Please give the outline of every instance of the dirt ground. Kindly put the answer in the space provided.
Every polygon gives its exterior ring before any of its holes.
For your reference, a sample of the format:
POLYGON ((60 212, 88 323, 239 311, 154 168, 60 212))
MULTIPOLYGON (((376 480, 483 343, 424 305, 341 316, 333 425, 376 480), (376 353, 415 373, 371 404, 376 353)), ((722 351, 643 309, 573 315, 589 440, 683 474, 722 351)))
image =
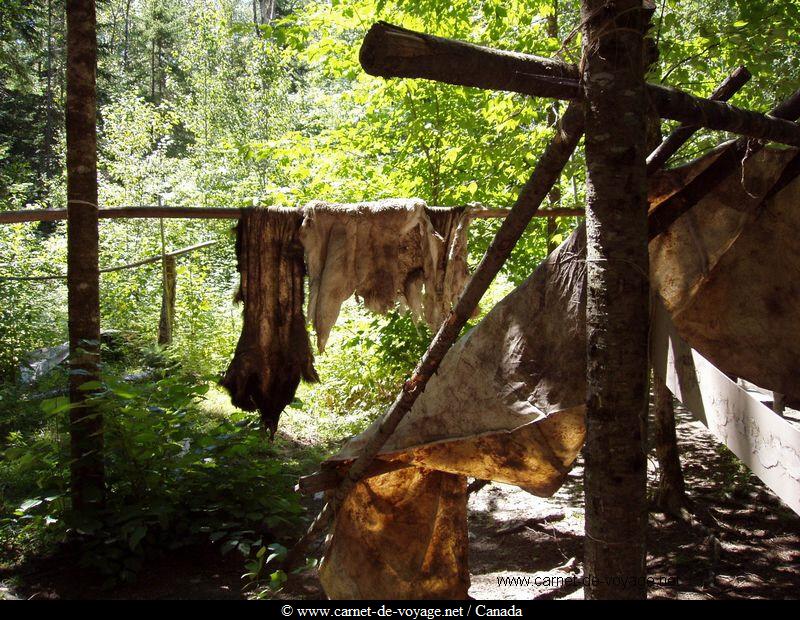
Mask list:
MULTIPOLYGON (((702 525, 691 526, 652 512, 648 544, 648 573, 655 582, 649 591, 650 599, 728 599, 749 598, 782 599, 800 597, 800 519, 744 468, 732 454, 718 444, 703 426, 679 408, 676 412, 681 455, 689 494, 702 525)), ((552 498, 538 498, 518 488, 493 482, 471 496, 469 505, 471 596, 477 599, 542 599, 583 598, 582 590, 575 586, 537 586, 533 583, 564 582, 556 577, 581 577, 583 546, 582 469, 579 461, 565 484, 552 498), (530 578, 530 582, 510 585, 506 578, 530 578)), ((233 554, 223 557, 213 547, 196 547, 177 551, 144 570, 136 583, 106 591, 92 585, 92 579, 60 565, 23 576, 0 576, 0 598, 227 599, 244 598, 241 577, 244 561, 233 554)), ((277 598, 319 598, 324 596, 314 574, 293 579, 277 598)), ((657 465, 652 458, 649 466, 651 482, 657 478, 657 465)))

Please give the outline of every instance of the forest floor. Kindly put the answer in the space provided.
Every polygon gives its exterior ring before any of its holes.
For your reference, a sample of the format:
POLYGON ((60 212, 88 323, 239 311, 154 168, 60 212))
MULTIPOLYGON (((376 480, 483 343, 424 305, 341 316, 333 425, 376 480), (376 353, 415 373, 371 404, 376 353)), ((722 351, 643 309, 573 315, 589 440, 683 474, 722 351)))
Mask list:
MULTIPOLYGON (((800 517, 793 513, 683 409, 677 407, 678 436, 687 488, 703 526, 691 526, 651 512, 648 546, 648 575, 653 578, 648 597, 658 599, 797 598, 800 594, 800 517)), ((582 468, 578 462, 563 487, 551 498, 538 498, 518 488, 493 482, 472 495, 469 501, 471 596, 477 599, 537 599, 582 598, 582 590, 575 585, 547 586, 534 583, 564 583, 564 577, 576 577, 566 583, 581 583, 584 534, 582 468), (530 578, 509 586, 507 578, 530 578)), ((98 581, 63 567, 41 567, 26 575, 3 582, 10 575, 0 575, 0 598, 225 599, 245 598, 241 576, 244 571, 242 558, 232 553, 224 557, 211 545, 180 549, 145 568, 135 583, 108 590, 89 585, 98 581)), ((322 590, 314 574, 293 577, 277 598, 323 598, 322 590)), ((651 483, 656 480, 656 465, 650 462, 651 483)), ((800 416, 792 410, 787 417, 800 424, 800 416)))

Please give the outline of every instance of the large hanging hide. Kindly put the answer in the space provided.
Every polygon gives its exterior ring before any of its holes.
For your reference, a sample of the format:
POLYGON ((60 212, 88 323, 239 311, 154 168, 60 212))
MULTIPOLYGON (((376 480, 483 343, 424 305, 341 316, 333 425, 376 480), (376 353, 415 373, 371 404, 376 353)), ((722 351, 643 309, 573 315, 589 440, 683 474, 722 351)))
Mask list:
MULTIPOLYGON (((584 442, 585 385, 585 228, 581 226, 537 268, 533 275, 503 300, 447 353, 439 370, 379 454, 380 460, 411 466, 412 474, 403 469, 370 478, 346 499, 334 523, 329 548, 319 573, 327 593, 335 597, 359 596, 365 583, 393 583, 398 597, 411 589, 404 573, 370 574, 383 565, 386 571, 427 550, 427 542, 394 526, 396 502, 423 487, 427 496, 418 498, 420 505, 436 506, 444 494, 433 485, 419 487, 419 478, 445 472, 512 483, 540 495, 551 495, 559 488, 584 442), (360 555, 348 559, 345 551, 370 542, 375 532, 395 543, 390 547, 371 546, 368 563, 360 555), (367 488, 377 499, 368 509, 358 507, 367 488)), ((800 249, 794 241, 800 229, 800 180, 795 180, 762 207, 763 199, 796 151, 763 150, 730 175, 713 193, 677 220, 669 232, 651 242, 651 283, 670 311, 682 337, 721 368, 766 387, 800 398, 798 384, 800 352, 800 286, 791 281, 800 271, 800 249)), ((651 206, 666 198, 708 166, 719 153, 714 153, 688 166, 662 174, 651 182, 651 206)), ((354 459, 378 428, 377 421, 323 466, 340 470, 354 459)), ((445 589, 439 582, 439 595, 458 597, 463 585, 454 570, 445 589)), ((429 572, 447 574, 442 566, 428 566, 429 572)), ((418 589, 412 596, 423 597, 429 593, 418 589)))
POLYGON ((303 249, 299 239, 302 212, 295 208, 245 209, 237 227, 236 251, 241 282, 237 299, 243 303, 243 328, 231 363, 221 383, 229 391, 234 405, 247 411, 259 411, 266 427, 275 432, 281 412, 293 399, 301 378, 307 381, 318 381, 303 313, 304 295, 304 274, 303 249))
MULTIPOLYGON (((434 483, 443 472, 516 484, 540 496, 549 496, 561 486, 584 441, 585 358, 585 238, 582 227, 550 255, 531 277, 498 304, 446 354, 440 369, 381 451, 380 459, 412 466, 362 481, 343 503, 334 523, 329 547, 319 573, 327 595, 337 598, 359 597, 377 582, 384 585, 370 597, 464 598, 465 557, 459 571, 447 563, 459 558, 428 551, 431 543, 424 537, 395 526, 398 504, 412 494, 420 506, 450 506, 456 500, 434 483), (435 593, 423 588, 427 581, 414 581, 394 567, 430 552, 428 572, 440 576, 435 593), (382 539, 394 539, 394 546, 375 545, 377 531, 382 539), (368 556, 348 555, 350 549, 369 548, 368 556), (368 510, 362 507, 367 490, 374 499, 368 510), (420 479, 432 478, 430 484, 421 484, 420 479)), ((354 459, 378 428, 377 421, 323 466, 339 469, 354 459)), ((466 521, 451 522, 460 528, 452 537, 466 538, 466 521)), ((465 495, 450 510, 466 511, 465 495)))
MULTIPOLYGON (((800 400, 800 336, 797 327, 800 323, 800 252, 797 241, 800 230, 800 179, 795 179, 765 202, 765 198, 789 162, 799 153, 797 149, 764 149, 746 160, 713 192, 675 222, 666 233, 653 240, 650 245, 652 287, 657 291, 682 338, 720 370, 745 379, 761 387, 784 394, 791 400, 800 400)), ((717 155, 713 153, 684 169, 693 175, 717 155)))
POLYGON ((320 574, 328 596, 334 599, 466 599, 469 584, 466 497, 466 481, 464 477, 418 468, 405 468, 375 479, 361 481, 357 484, 340 510, 337 528, 338 539, 350 541, 350 545, 336 544, 331 547, 320 569, 320 574))
POLYGON ((467 218, 463 208, 429 210, 420 199, 388 199, 374 202, 344 204, 315 201, 306 205, 300 237, 306 252, 310 292, 308 314, 316 332, 319 351, 323 350, 344 301, 353 295, 363 300, 365 307, 374 312, 385 313, 397 307, 410 309, 416 318, 424 318, 434 330, 462 290, 466 277, 466 248, 467 218))

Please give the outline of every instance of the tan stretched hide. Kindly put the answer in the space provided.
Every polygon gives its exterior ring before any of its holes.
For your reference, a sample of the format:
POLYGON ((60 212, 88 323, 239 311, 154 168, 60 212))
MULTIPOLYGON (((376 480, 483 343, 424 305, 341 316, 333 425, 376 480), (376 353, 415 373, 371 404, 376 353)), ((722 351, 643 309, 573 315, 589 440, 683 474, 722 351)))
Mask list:
MULTIPOLYGON (((461 339, 446 356, 439 371, 382 450, 381 458, 415 466, 370 479, 346 500, 334 523, 329 548, 320 571, 323 585, 330 597, 464 597, 462 572, 426 564, 429 573, 449 576, 432 594, 400 572, 373 575, 378 566, 409 565, 406 560, 429 552, 430 540, 393 525, 400 509, 395 500, 413 495, 420 506, 442 506, 446 496, 435 484, 419 486, 421 478, 440 475, 434 470, 512 483, 544 496, 557 491, 582 446, 585 391, 585 233, 582 225, 536 269, 533 275, 495 307, 479 325, 461 339), (392 547, 375 545, 375 534, 393 539, 392 547), (369 548, 369 563, 353 549, 369 548), (378 500, 363 508, 367 490, 378 500)), ((676 221, 668 232, 651 243, 651 280, 683 337, 717 366, 766 387, 800 396, 797 380, 800 348, 800 284, 795 282, 800 271, 800 252, 795 241, 800 229, 800 180, 792 182, 761 210, 759 204, 795 151, 764 150, 748 160, 712 194, 676 221)), ((683 168, 663 175, 651 184, 653 201, 661 200, 710 164, 716 153, 683 168)), ((326 466, 339 467, 355 458, 378 423, 350 441, 326 466)), ((429 556, 442 563, 465 561, 459 554, 429 556)), ((452 526, 467 527, 460 521, 452 526)))
POLYGON ((468 219, 465 208, 429 208, 420 199, 387 199, 379 201, 350 204, 312 202, 305 206, 300 238, 305 249, 310 289, 308 315, 315 328, 319 351, 323 350, 344 301, 353 295, 363 300, 364 306, 375 313, 386 313, 398 305, 403 309, 410 309, 415 317, 426 321, 432 329, 438 328, 442 317, 450 308, 467 278, 466 247, 468 219))
POLYGON ((669 230, 650 244, 652 286, 657 290, 681 337, 720 370, 746 379, 766 389, 777 391, 794 400, 800 399, 800 331, 800 249, 800 180, 796 179, 779 192, 766 205, 762 201, 790 159, 797 154, 797 149, 773 150, 762 151, 745 161, 744 168, 736 171, 720 188, 675 222, 669 230))
POLYGON ((329 597, 340 599, 424 599, 465 598, 469 585, 466 518, 466 482, 464 477, 417 468, 408 468, 359 482, 338 514, 336 537, 358 544, 337 544, 331 547, 319 571, 329 597))

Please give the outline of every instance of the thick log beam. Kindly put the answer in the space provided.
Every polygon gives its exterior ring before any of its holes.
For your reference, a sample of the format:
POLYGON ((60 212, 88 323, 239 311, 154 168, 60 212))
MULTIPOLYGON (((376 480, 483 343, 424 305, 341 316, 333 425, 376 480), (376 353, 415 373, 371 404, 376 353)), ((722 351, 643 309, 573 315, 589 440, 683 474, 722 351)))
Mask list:
POLYGON ((578 78, 577 68, 561 61, 510 51, 499 50, 409 30, 383 22, 378 22, 371 27, 362 44, 359 57, 362 67, 368 74, 384 77, 418 77, 451 84, 495 90, 507 90, 529 94, 529 75, 552 79, 553 91, 552 98, 565 98, 564 93, 571 93, 578 78))
MULTIPOLYGON (((572 100, 583 97, 577 67, 564 62, 516 52, 503 51, 408 30, 383 22, 373 25, 365 37, 360 53, 360 61, 364 70, 371 75, 388 78, 393 77, 422 78, 457 85, 514 92, 532 96, 572 100)), ((687 124, 727 131, 752 138, 771 140, 793 146, 800 146, 800 126, 782 119, 732 106, 723 102, 697 97, 676 89, 648 83, 647 96, 661 117, 687 124)))

